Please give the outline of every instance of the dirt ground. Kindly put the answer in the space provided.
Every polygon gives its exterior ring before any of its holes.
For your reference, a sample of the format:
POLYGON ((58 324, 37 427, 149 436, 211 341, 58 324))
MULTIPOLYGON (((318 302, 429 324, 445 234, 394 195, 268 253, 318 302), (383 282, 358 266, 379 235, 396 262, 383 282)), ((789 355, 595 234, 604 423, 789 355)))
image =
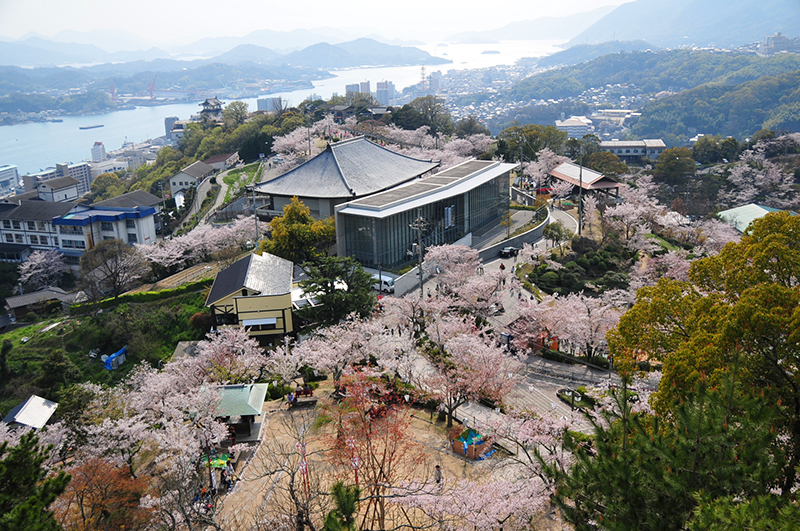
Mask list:
MULTIPOLYGON (((296 467, 298 458, 295 449, 299 433, 303 433, 305 443, 311 489, 320 492, 328 492, 332 483, 341 477, 341 470, 335 470, 324 453, 329 444, 329 431, 313 425, 317 412, 311 407, 289 409, 282 400, 265 402, 263 409, 261 444, 249 455, 242 454, 236 468, 239 479, 235 487, 220 500, 218 521, 227 529, 250 528, 253 522, 275 519, 274 511, 276 506, 287 502, 286 496, 289 468, 296 467)), ((489 478, 507 456, 500 451, 481 461, 466 459, 452 451, 448 440, 446 424, 428 411, 411 409, 408 434, 418 445, 422 458, 415 466, 412 474, 415 481, 432 483, 435 465, 440 465, 445 483, 450 480, 489 478)), ((565 529, 555 511, 542 515, 534 524, 533 529, 545 531, 565 529)), ((392 513, 393 527, 415 519, 414 514, 401 514, 396 510, 392 513)), ((332 393, 332 382, 328 380, 313 394, 322 401, 332 393)))

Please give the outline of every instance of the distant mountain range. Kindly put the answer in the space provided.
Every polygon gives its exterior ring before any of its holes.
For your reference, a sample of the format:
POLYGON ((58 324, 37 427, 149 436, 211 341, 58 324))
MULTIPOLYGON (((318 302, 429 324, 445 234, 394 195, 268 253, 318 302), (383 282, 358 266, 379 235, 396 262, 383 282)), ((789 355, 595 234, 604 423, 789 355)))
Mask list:
POLYGON ((615 40, 645 40, 661 47, 692 46, 706 47, 710 46, 725 47, 741 46, 763 41, 766 36, 781 32, 790 37, 797 37, 800 33, 800 0, 763 0, 756 2, 751 0, 637 0, 619 6, 570 40, 568 45, 591 44, 615 40))
POLYGON ((108 53, 93 45, 55 42, 36 37, 30 37, 21 42, 0 42, 0 65, 31 67, 45 67, 64 65, 123 63, 132 62, 138 64, 146 61, 156 64, 144 64, 137 70, 161 70, 157 63, 166 61, 171 64, 166 68, 175 68, 175 63, 189 63, 195 66, 217 62, 233 65, 247 63, 263 65, 288 65, 312 68, 334 69, 372 65, 393 66, 446 64, 451 60, 434 57, 427 52, 414 47, 386 44, 367 38, 336 44, 318 42, 301 50, 286 54, 255 44, 238 44, 228 51, 204 58, 187 61, 179 61, 166 52, 155 48, 146 51, 130 52, 120 51, 108 53))

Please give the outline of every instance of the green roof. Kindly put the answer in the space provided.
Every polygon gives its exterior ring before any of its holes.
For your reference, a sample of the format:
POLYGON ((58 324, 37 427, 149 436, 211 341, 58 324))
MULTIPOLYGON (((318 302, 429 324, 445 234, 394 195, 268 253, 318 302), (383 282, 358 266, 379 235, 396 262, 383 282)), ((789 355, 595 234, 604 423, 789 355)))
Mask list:
POLYGON ((727 210, 722 211, 718 214, 720 218, 740 232, 744 232, 753 220, 759 219, 769 213, 779 211, 779 209, 755 204, 746 205, 727 210))
POLYGON ((219 416, 235 416, 260 415, 267 391, 268 384, 241 384, 239 385, 228 385, 220 387, 221 401, 218 407, 218 412, 219 416))

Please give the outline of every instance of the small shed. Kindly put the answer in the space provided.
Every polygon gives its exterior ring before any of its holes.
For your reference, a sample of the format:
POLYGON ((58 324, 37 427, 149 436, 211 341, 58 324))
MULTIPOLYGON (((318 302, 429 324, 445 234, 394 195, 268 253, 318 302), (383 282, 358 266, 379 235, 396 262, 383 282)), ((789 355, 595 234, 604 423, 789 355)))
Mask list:
POLYGON ((49 420, 58 406, 58 403, 50 401, 36 395, 32 395, 27 400, 13 408, 3 420, 4 422, 12 427, 19 426, 30 427, 36 429, 41 429, 49 420))
POLYGON ((222 418, 232 429, 238 441, 246 440, 252 437, 254 430, 257 439, 260 429, 260 423, 255 423, 256 417, 260 417, 267 392, 268 384, 239 384, 221 386, 219 389, 221 400, 217 410, 218 417, 222 418))

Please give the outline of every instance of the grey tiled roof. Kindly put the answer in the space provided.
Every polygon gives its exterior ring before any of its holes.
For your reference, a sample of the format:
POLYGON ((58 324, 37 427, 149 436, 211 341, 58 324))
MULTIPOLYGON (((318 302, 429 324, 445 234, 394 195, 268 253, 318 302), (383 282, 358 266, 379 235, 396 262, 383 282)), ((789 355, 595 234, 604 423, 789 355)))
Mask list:
POLYGON ((180 171, 198 179, 202 178, 206 175, 214 171, 214 168, 208 164, 200 161, 196 161, 180 171))
POLYGON ((385 190, 422 175, 439 166, 439 162, 419 160, 396 153, 370 141, 363 137, 328 145, 326 150, 302 165, 272 180, 258 184, 256 188, 259 192, 272 195, 323 198, 352 198, 361 197, 385 190))
POLYGON ((113 207, 117 208, 122 207, 133 208, 139 206, 154 206, 161 203, 161 199, 143 190, 136 190, 138 191, 129 192, 125 194, 95 203, 94 206, 109 207, 113 207))
POLYGON ((54 202, 38 200, 22 200, 17 208, 9 209, 4 209, 0 210, 0 219, 31 220, 50 221, 55 217, 62 216, 66 214, 75 207, 77 203, 73 202, 54 202))
POLYGON ((10 309, 23 307, 32 304, 44 302, 57 299, 63 302, 71 303, 76 298, 78 294, 71 294, 58 287, 48 287, 38 291, 6 298, 6 307, 10 309))
POLYGON ((205 305, 209 305, 244 288, 258 293, 262 295, 277 295, 290 293, 292 288, 292 278, 293 266, 292 262, 270 254, 264 253, 260 256, 253 253, 239 260, 226 269, 219 272, 209 293, 205 305))
POLYGON ((39 185, 46 185, 53 189, 58 189, 78 185, 79 181, 72 177, 66 176, 52 179, 41 182, 39 185))

